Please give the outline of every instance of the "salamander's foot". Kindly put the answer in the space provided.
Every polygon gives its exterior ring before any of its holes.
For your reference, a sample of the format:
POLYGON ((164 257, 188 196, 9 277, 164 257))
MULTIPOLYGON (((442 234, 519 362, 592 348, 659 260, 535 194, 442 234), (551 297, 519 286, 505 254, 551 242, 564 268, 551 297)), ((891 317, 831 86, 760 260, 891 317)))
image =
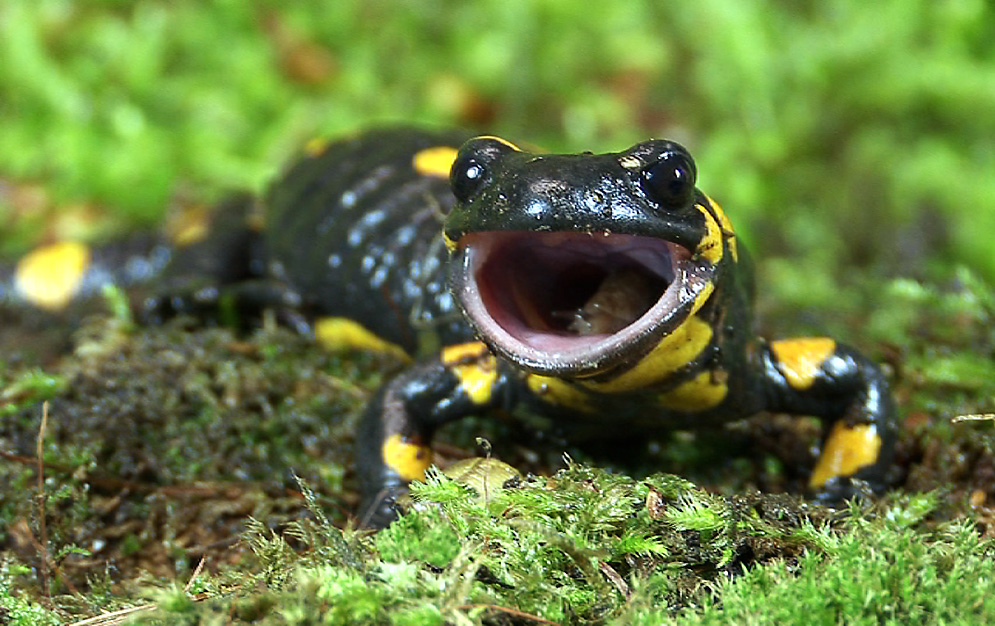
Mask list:
POLYGON ((836 508, 850 500, 869 501, 880 495, 884 490, 880 484, 875 488, 871 482, 850 476, 852 477, 836 477, 812 492, 812 500, 819 504, 836 508))
POLYGON ((357 524, 360 528, 379 529, 387 527, 400 516, 401 510, 398 499, 402 494, 394 490, 385 489, 371 496, 363 498, 357 512, 357 524))

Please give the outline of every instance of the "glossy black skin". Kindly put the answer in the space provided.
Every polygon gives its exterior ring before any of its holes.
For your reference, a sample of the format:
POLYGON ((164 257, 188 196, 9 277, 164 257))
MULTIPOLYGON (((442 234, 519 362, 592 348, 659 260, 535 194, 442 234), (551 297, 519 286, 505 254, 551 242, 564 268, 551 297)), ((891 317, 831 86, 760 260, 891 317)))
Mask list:
MULTIPOLYGON (((187 258, 174 288, 146 301, 143 315, 153 322, 181 313, 209 316, 223 296, 241 313, 273 309, 279 320, 303 333, 311 333, 311 322, 318 317, 344 317, 361 322, 368 330, 412 353, 473 337, 446 286, 446 251, 440 233, 442 221, 454 203, 446 178, 422 176, 411 167, 412 156, 421 150, 442 145, 457 147, 469 136, 459 131, 431 133, 409 129, 382 129, 341 140, 294 162, 256 206, 228 207, 242 223, 241 229, 227 228, 229 240, 237 230, 240 242, 225 241, 226 256, 242 256, 242 275, 235 280, 214 270, 204 274, 210 278, 191 290, 187 258), (266 227, 257 233, 245 227, 253 210, 260 212, 266 227)), ((195 254, 176 257, 211 258, 216 236, 212 227, 210 237, 195 254)))
POLYGON ((267 275, 290 283, 301 295, 304 307, 317 314, 342 316, 361 321, 368 329, 412 353, 426 341, 418 336, 427 332, 436 335, 430 343, 451 343, 472 337, 446 286, 446 252, 440 236, 442 221, 454 204, 447 178, 422 176, 411 168, 412 155, 424 149, 439 146, 459 147, 469 136, 458 131, 430 133, 408 129, 392 129, 368 132, 333 144, 319 155, 299 160, 268 193, 265 204, 267 275))
MULTIPOLYGON (((881 487, 894 443, 894 413, 885 378, 874 364, 842 344, 820 366, 812 387, 802 392, 788 383, 769 344, 751 333, 752 274, 744 249, 735 263, 727 252, 707 276, 715 290, 696 315, 711 326, 715 337, 710 347, 651 389, 608 395, 585 392, 590 411, 578 413, 536 395, 526 384, 528 374, 502 358, 493 363, 497 372, 484 400, 470 398, 452 363, 442 360, 433 347, 472 340, 476 334, 463 318, 446 284, 448 254, 440 236, 444 224, 448 239, 486 230, 617 232, 662 237, 695 251, 705 236, 703 216, 694 204, 717 210, 696 188, 662 203, 646 192, 645 167, 661 151, 662 142, 643 143, 624 153, 643 164, 630 172, 618 167, 618 155, 528 155, 493 141, 473 144, 471 155, 485 165, 483 178, 468 183, 453 171, 460 202, 458 209, 447 178, 415 172, 411 157, 424 148, 461 145, 469 134, 386 128, 342 140, 298 161, 273 185, 261 202, 240 195, 221 206, 208 239, 171 253, 157 276, 158 293, 144 301, 142 316, 152 323, 182 312, 214 317, 223 298, 241 311, 275 310, 280 320, 306 334, 317 316, 346 316, 409 352, 429 355, 383 386, 366 408, 356 440, 356 468, 362 499, 358 522, 381 527, 396 516, 395 500, 406 491, 406 480, 382 454, 384 442, 393 436, 426 450, 437 426, 490 408, 510 409, 523 403, 561 420, 587 422, 597 429, 668 428, 718 424, 763 410, 818 416, 828 423, 875 424, 883 442, 878 460, 853 475, 881 487), (705 411, 677 412, 654 406, 653 396, 710 370, 728 376, 728 394, 722 403, 705 411), (266 227, 253 229, 251 215, 261 209, 266 227)), ((614 368, 599 375, 607 381, 640 361, 653 345, 632 345, 622 352, 614 368)), ((830 482, 816 494, 831 500, 854 493, 847 476, 830 482)), ((162 241, 155 241, 134 257, 162 254, 162 241)), ((464 364, 487 368, 490 355, 485 354, 464 364)), ((115 269, 95 266, 94 271, 113 277, 115 269)), ((666 330, 679 326, 684 319, 677 314, 666 330)))
MULTIPOLYGON (((496 231, 611 233, 652 236, 680 244, 696 253, 689 263, 696 275, 707 276, 714 291, 694 315, 713 329, 710 345, 689 361, 644 388, 600 394, 585 387, 584 380, 609 383, 645 359, 659 337, 648 344, 632 342, 591 371, 586 364, 557 370, 556 363, 522 359, 491 345, 499 354, 569 382, 570 389, 583 395, 587 410, 566 409, 536 394, 527 383, 530 375, 503 358, 496 361, 497 374, 486 397, 472 402, 453 367, 436 358, 423 361, 384 386, 366 410, 357 440, 357 465, 363 498, 359 522, 380 527, 395 516, 394 501, 406 489, 402 473, 381 455, 382 443, 396 436, 415 446, 428 446, 437 425, 488 409, 510 409, 522 403, 572 423, 590 421, 604 433, 641 427, 662 428, 713 425, 766 410, 821 417, 828 427, 837 422, 845 428, 872 425, 882 445, 872 462, 847 475, 835 475, 817 489, 815 496, 830 502, 853 495, 859 488, 850 478, 865 480, 876 490, 882 486, 895 438, 894 410, 885 377, 875 365, 849 347, 833 343, 831 354, 823 355, 809 387, 801 388, 787 378, 770 343, 752 334, 752 271, 745 250, 740 249, 738 262, 729 248, 731 239, 723 237, 724 255, 711 267, 705 260, 709 245, 702 209, 716 216, 721 210, 693 187, 693 161, 690 188, 677 185, 675 194, 659 193, 645 181, 657 160, 684 149, 668 142, 650 141, 615 155, 538 155, 519 152, 496 139, 477 139, 462 148, 452 170, 452 183, 459 202, 445 223, 446 237, 456 249, 455 266, 462 262, 459 240, 467 234, 496 231), (673 410, 659 406, 658 396, 706 372, 725 378, 729 391, 719 404, 700 410, 673 410), (635 164, 629 169, 619 166, 622 160, 635 164)), ((679 303, 676 316, 661 323, 667 334, 680 327, 690 313, 687 301, 679 303)), ((477 361, 485 371, 490 367, 486 355, 477 361)))
POLYGON ((688 167, 695 168, 683 147, 670 141, 658 140, 643 143, 617 154, 535 154, 516 150, 496 139, 482 138, 461 150, 461 161, 454 165, 453 181, 464 200, 445 222, 445 233, 453 241, 468 233, 486 231, 615 232, 649 236, 668 240, 693 250, 703 236, 705 228, 703 216, 692 208, 693 200, 704 199, 692 184, 676 199, 678 206, 661 207, 642 190, 640 171, 628 171, 619 165, 619 156, 629 157, 642 163, 649 163, 662 153, 679 153, 688 157, 688 167), (472 164, 476 164, 486 173, 473 182, 463 182, 458 173, 467 169, 472 164))

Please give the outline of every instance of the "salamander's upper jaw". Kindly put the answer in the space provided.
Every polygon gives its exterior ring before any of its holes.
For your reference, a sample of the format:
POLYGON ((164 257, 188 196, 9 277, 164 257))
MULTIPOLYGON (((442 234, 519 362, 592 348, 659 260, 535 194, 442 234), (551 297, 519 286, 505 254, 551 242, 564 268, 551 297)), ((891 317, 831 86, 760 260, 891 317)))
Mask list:
POLYGON ((698 204, 704 198, 694 189, 694 164, 681 147, 669 142, 648 142, 622 153, 601 155, 530 155, 494 138, 472 140, 460 150, 451 177, 458 203, 447 220, 444 233, 454 257, 450 271, 455 295, 476 331, 496 352, 521 367, 537 373, 576 378, 601 374, 637 361, 697 309, 712 290, 718 265, 699 250, 709 228, 698 204))

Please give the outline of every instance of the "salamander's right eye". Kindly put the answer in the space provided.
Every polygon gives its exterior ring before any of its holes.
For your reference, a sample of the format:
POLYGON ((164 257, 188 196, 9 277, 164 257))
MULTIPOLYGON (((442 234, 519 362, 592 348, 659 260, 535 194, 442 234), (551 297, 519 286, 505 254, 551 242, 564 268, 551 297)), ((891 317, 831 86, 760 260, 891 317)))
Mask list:
POLYGON ((491 179, 491 166, 501 155, 510 151, 516 151, 517 148, 505 140, 495 137, 485 136, 475 138, 466 142, 460 149, 450 171, 450 184, 455 197, 460 202, 468 202, 491 179))
POLYGON ((684 149, 677 146, 660 154, 655 162, 649 164, 641 173, 641 186, 648 197, 665 209, 677 209, 687 206, 693 201, 695 190, 696 169, 693 161, 684 149))

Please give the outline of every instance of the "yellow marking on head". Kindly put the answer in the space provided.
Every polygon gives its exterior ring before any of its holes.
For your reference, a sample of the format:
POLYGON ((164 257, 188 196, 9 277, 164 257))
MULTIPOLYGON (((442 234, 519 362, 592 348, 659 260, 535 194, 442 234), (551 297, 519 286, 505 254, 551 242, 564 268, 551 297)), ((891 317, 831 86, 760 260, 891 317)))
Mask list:
POLYGON ((475 362, 480 359, 490 356, 490 352, 486 345, 480 341, 471 341, 458 344, 448 345, 441 350, 440 359, 445 366, 449 367, 453 367, 475 362))
POLYGON ((457 152, 455 148, 448 146, 439 146, 424 149, 416 153, 412 158, 412 166, 418 174, 424 176, 448 179, 453 162, 456 158, 457 152))
POLYGON ((681 384, 675 388, 658 396, 658 403, 664 407, 672 410, 694 412, 713 408, 722 402, 726 396, 728 391, 726 382, 728 375, 724 372, 705 371, 700 373, 693 379, 681 384))
POLYGON ((719 225, 723 235, 727 241, 734 261, 739 261, 737 239, 734 228, 728 217, 720 205, 711 198, 706 195, 707 200, 711 205, 718 220, 719 225))
POLYGON ((430 447, 406 442, 400 434, 394 434, 386 439, 382 445, 381 452, 383 462, 403 479, 408 482, 415 480, 423 480, 425 471, 432 463, 433 454, 430 447))
POLYGON ((166 232, 171 243, 178 247, 185 247, 203 241, 209 233, 211 220, 208 210, 202 204, 188 207, 176 214, 170 216, 166 225, 166 232))
POLYGON ((589 395, 583 390, 564 380, 531 373, 526 377, 526 383, 531 392, 544 401, 554 405, 560 406, 581 412, 593 412, 595 408, 591 405, 589 395))
POLYGON ((404 350, 398 345, 383 339, 353 320, 341 317, 324 317, 315 321, 314 326, 315 337, 322 346, 330 350, 365 350, 389 354, 408 362, 410 358, 404 350))
POLYGON ((17 264, 14 276, 14 286, 18 293, 26 300, 37 307, 53 311, 64 309, 78 292, 91 259, 90 249, 80 242, 64 241, 37 248, 24 256, 17 264))
POLYGON ((693 254, 696 258, 700 257, 713 264, 719 263, 723 255, 723 237, 722 228, 706 207, 700 204, 694 205, 704 217, 706 226, 706 232, 697 246, 693 254))
POLYGON ((455 250, 457 246, 457 242, 449 237, 444 231, 442 235, 443 239, 446 249, 451 255, 455 250))
POLYGON ((873 423, 850 426, 836 421, 822 449, 822 453, 810 478, 809 485, 812 489, 821 487, 834 478, 850 476, 863 468, 877 462, 882 442, 873 423))
POLYGON ((505 138, 494 135, 483 135, 475 138, 476 139, 491 139, 503 144, 508 147, 516 151, 521 151, 521 148, 515 144, 505 138))
POLYGON ((304 151, 310 158, 316 158, 322 155, 328 147, 329 143, 328 137, 315 137, 307 141, 304 147, 304 151))
POLYGON ((671 333, 665 337, 633 367, 613 379, 602 382, 587 380, 577 381, 583 386, 602 393, 619 393, 642 389, 664 380, 674 372, 690 363, 709 345, 714 334, 711 325, 695 316, 691 316, 671 333))
POLYGON ((798 390, 807 390, 814 383, 820 367, 835 352, 836 346, 834 339, 821 337, 779 340, 771 342, 770 347, 777 361, 776 365, 791 387, 798 390))
POLYGON ((491 398, 494 385, 498 379, 497 360, 483 342, 475 341, 444 347, 441 352, 440 360, 459 379, 462 390, 476 404, 486 404, 491 398))

